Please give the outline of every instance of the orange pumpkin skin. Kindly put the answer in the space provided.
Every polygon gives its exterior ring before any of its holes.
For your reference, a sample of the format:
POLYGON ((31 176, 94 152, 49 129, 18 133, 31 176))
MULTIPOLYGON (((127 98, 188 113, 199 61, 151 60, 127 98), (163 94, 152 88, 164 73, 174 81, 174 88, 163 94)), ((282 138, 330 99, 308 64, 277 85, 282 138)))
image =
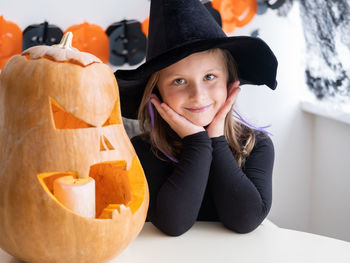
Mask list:
MULTIPOLYGON (((105 262, 119 254, 141 231, 147 214, 149 195, 147 183, 142 168, 121 121, 118 88, 114 75, 108 66, 100 62, 87 60, 83 66, 80 51, 68 61, 57 61, 48 55, 34 59, 27 54, 17 55, 9 60, 0 75, 0 247, 12 255, 26 262, 44 263, 57 262, 81 262, 98 263, 105 262), (110 204, 111 209, 106 209, 101 218, 86 218, 78 215, 65 207, 57 201, 52 193, 52 178, 70 173, 82 178, 89 176, 112 183, 119 182, 128 193, 124 194, 109 192, 96 203, 100 206, 109 199, 118 200, 119 204, 110 204), (74 128, 68 121, 59 121, 60 115, 56 113, 57 107, 79 120, 74 128), (81 123, 89 124, 84 127, 81 123)), ((104 186, 101 182, 97 192, 104 192, 104 186)))

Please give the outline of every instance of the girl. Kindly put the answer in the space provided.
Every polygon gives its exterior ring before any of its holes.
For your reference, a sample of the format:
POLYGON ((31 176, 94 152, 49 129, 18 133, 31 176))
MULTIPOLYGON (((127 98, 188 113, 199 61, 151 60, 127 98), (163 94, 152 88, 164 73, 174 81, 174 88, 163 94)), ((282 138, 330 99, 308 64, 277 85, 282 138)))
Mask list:
POLYGON ((152 0, 151 6, 147 61, 136 70, 116 72, 121 96, 122 113, 124 117, 135 117, 137 111, 142 134, 133 138, 132 142, 144 169, 148 181, 150 193, 150 203, 147 219, 168 235, 177 236, 187 231, 196 220, 221 221, 227 228, 240 233, 246 233, 255 229, 266 217, 271 207, 272 189, 272 174, 274 158, 274 148, 271 140, 264 132, 250 128, 242 122, 233 119, 232 108, 239 92, 239 82, 259 84, 265 84, 274 89, 277 63, 272 52, 265 43, 260 40, 247 37, 229 38, 225 35, 198 0, 177 1, 173 0, 162 1, 152 0), (173 25, 178 25, 178 30, 170 31, 164 29, 173 25), (191 10, 191 18, 186 19, 187 10, 191 10), (207 21, 198 23, 204 17, 207 21), (159 17, 164 20, 160 24, 159 17), (186 28, 181 31, 181 25, 186 28))

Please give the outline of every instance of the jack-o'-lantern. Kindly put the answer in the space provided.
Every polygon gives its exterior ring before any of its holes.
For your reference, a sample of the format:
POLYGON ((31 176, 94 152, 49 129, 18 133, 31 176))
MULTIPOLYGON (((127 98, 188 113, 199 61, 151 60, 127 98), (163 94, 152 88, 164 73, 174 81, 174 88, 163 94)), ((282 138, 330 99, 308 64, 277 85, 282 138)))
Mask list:
MULTIPOLYGON (((39 46, 33 47, 10 59, 0 74, 0 247, 12 255, 26 262, 44 263, 57 262, 85 262, 98 263, 105 262, 118 254, 138 235, 144 224, 148 207, 149 195, 147 183, 142 167, 122 124, 118 88, 114 75, 110 68, 93 55, 75 50, 70 45, 71 32, 63 37, 61 44, 54 46, 39 46), (55 181, 69 175, 74 176, 75 180, 90 178, 94 178, 96 191, 96 217, 90 218, 78 214, 68 208, 57 199, 53 191, 55 181)), ((78 204, 82 200, 75 200, 78 204)))
POLYGON ((97 25, 84 22, 85 23, 74 25, 69 27, 65 32, 71 32, 74 34, 74 38, 72 46, 83 52, 88 52, 96 56, 104 62, 102 63, 107 63, 109 60, 109 41, 108 37, 103 28, 97 25))
POLYGON ((20 54, 22 50, 22 32, 18 25, 12 22, 5 20, 3 16, 0 16, 0 69, 4 68, 3 67, 7 62, 13 55, 20 54))

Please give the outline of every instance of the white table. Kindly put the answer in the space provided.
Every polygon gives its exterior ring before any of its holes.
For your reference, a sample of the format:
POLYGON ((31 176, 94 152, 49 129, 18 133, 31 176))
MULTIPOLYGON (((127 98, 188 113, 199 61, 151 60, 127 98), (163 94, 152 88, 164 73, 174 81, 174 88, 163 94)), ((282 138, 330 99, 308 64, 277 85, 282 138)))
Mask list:
MULTIPOLYGON (((233 262, 242 263, 246 262, 259 263, 263 262, 270 263, 284 263, 289 262, 298 263, 302 262, 315 263, 323 262, 350 263, 350 242, 343 241, 312 234, 280 228, 266 220, 253 232, 246 234, 237 234, 226 229, 220 223, 204 222, 198 222, 187 232, 181 236, 177 237, 170 237, 165 235, 158 230, 150 223, 146 223, 139 236, 117 257, 109 263, 178 263, 233 262)), ((19 263, 20 261, 15 259, 0 249, 0 263, 19 263)))

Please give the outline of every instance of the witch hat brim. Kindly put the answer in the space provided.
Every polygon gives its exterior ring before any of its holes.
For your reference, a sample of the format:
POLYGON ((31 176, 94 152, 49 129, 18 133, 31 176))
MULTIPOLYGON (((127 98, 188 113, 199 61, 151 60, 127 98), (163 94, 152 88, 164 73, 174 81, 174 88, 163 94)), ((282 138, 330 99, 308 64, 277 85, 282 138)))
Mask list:
POLYGON ((212 17, 205 7, 197 0, 188 0, 184 1, 172 0, 152 0, 151 4, 150 23, 146 62, 134 70, 117 70, 115 74, 119 87, 122 116, 131 119, 137 119, 138 110, 147 81, 152 74, 194 53, 203 51, 214 48, 218 48, 227 49, 232 55, 236 62, 239 79, 241 84, 266 85, 272 89, 275 89, 277 85, 276 77, 277 67, 277 59, 267 44, 259 38, 244 36, 227 37, 220 27, 212 17))

